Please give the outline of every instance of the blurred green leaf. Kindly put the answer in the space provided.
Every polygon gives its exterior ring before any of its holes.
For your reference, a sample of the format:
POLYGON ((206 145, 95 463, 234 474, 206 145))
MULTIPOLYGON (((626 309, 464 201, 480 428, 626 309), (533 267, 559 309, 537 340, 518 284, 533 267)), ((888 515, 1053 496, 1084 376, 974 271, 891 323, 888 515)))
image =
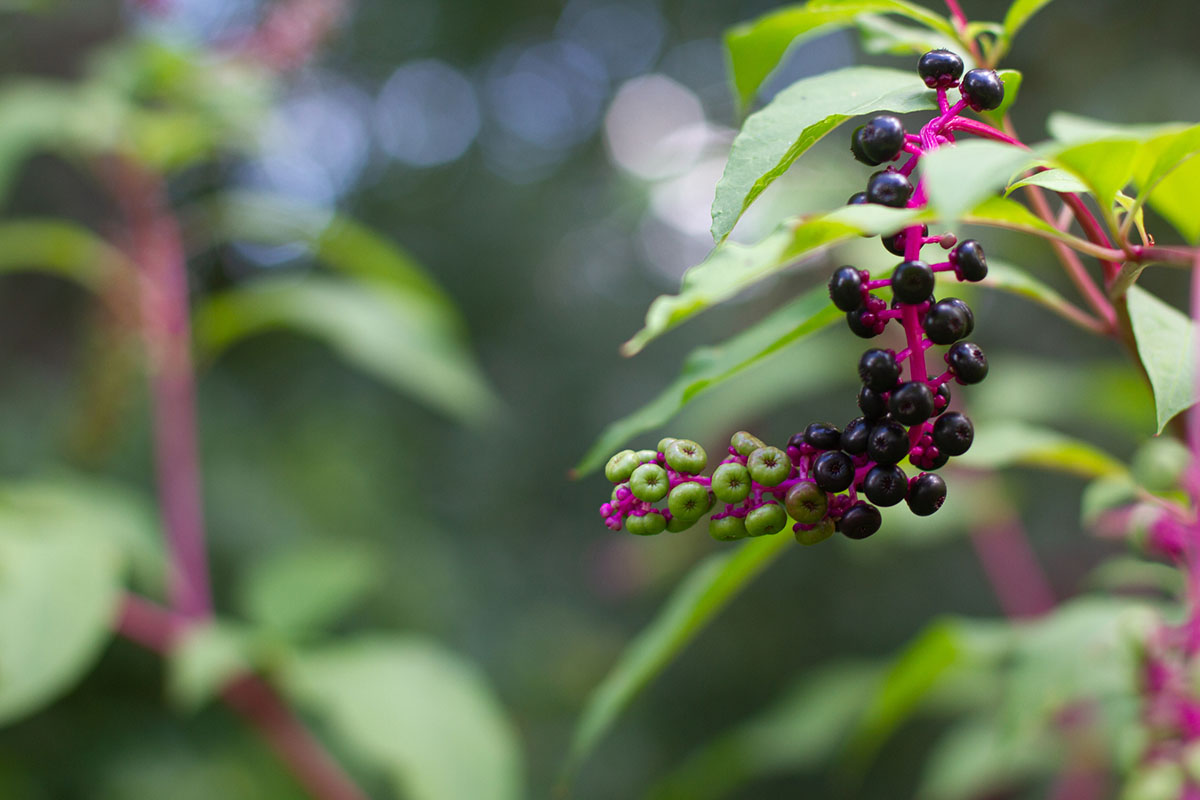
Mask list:
POLYGON ((921 23, 949 37, 954 38, 954 29, 946 19, 917 5, 897 0, 811 0, 803 5, 790 6, 775 10, 751 22, 736 26, 727 32, 725 39, 735 94, 741 108, 747 107, 768 75, 776 69, 788 51, 811 38, 853 25, 859 17, 869 14, 897 14, 921 23))
POLYGON ((1047 169, 1028 176, 1009 184, 1006 190, 1006 196, 1010 194, 1017 189, 1029 185, 1038 186, 1056 192, 1082 193, 1088 191, 1087 185, 1080 179, 1068 171, 1061 169, 1047 169))
POLYGON ((1146 561, 1132 556, 1121 556, 1105 560, 1087 575, 1086 583, 1092 589, 1126 594, 1135 591, 1155 590, 1171 597, 1183 597, 1186 590, 1186 578, 1177 567, 1159 562, 1146 561))
POLYGON ((1103 513, 1135 500, 1137 496, 1137 483, 1130 474, 1113 474, 1099 477, 1089 483, 1085 488, 1081 498, 1081 518, 1085 526, 1093 526, 1103 513))
POLYGON ((1048 4, 1051 0, 1015 0, 1008 9, 1003 22, 1004 35, 1010 40, 1014 38, 1019 31, 1037 11, 1048 4))
POLYGON ((939 740, 925 765, 917 796, 931 800, 972 800, 1025 782, 1035 777, 1052 773, 1060 767, 1060 754, 1047 737, 1015 737, 1005 731, 994 719, 971 717, 951 727, 939 740))
POLYGON ((947 222, 956 220, 984 201, 998 189, 1007 185, 1014 174, 1029 168, 1037 159, 1029 152, 1007 144, 985 140, 969 140, 950 147, 940 147, 921 158, 920 167, 930 202, 947 222))
POLYGON ((995 109, 982 112, 982 115, 996 127, 1002 128, 1004 119, 1010 108, 1018 101, 1023 80, 1023 74, 1017 70, 1009 69, 1001 69, 996 71, 1001 79, 1005 90, 1001 104, 995 109))
POLYGON ((83 143, 108 138, 112 126, 108 124, 114 115, 88 101, 88 97, 69 84, 40 80, 27 79, 8 82, 0 91, 0 200, 7 196, 13 180, 24 161, 37 152, 75 149, 83 143), (87 125, 89 113, 93 117, 87 125))
POLYGON ((712 208, 712 232, 714 240, 719 243, 725 240, 745 211, 763 191, 814 144, 847 119, 874 111, 905 112, 936 109, 936 96, 908 71, 873 67, 850 67, 798 81, 780 93, 762 109, 748 117, 734 141, 724 173, 717 186, 712 208))
POLYGON ((194 712, 214 697, 234 678, 250 669, 250 642, 242 631, 219 622, 209 622, 203 624, 190 626, 167 657, 167 696, 174 706, 183 711, 194 712))
POLYGON ((1091 477, 1128 474, 1126 467, 1114 458, 1089 444, 1050 430, 1013 422, 994 422, 977 430, 971 449, 958 459, 958 464, 965 467, 994 470, 1017 465, 1038 467, 1091 477))
POLYGON ((291 545, 288 549, 253 568, 242 585, 242 606, 249 619, 272 630, 292 636, 318 631, 333 623, 374 587, 380 576, 379 562, 369 553, 345 544, 312 543, 291 545))
POLYGON ((72 223, 55 220, 28 219, 0 222, 0 272, 29 270, 42 271, 74 281, 88 289, 97 291, 110 284, 120 271, 128 270, 132 274, 133 267, 121 252, 85 228, 72 223))
POLYGON ((856 21, 860 36, 860 42, 865 52, 900 56, 907 55, 921 55, 930 50, 937 49, 946 49, 957 53, 967 61, 969 57, 964 47, 957 40, 936 30, 925 27, 906 25, 887 17, 867 14, 857 16, 856 21))
POLYGON ((478 424, 493 408, 496 400, 468 351, 429 313, 422 295, 406 299, 397 292, 392 294, 358 283, 309 275, 301 279, 281 278, 261 279, 206 298, 195 311, 195 341, 206 357, 212 358, 245 338, 272 330, 290 330, 313 337, 332 348, 342 359, 402 391, 415 396, 433 407, 478 424))
POLYGON ((859 205, 846 207, 830 213, 801 220, 788 220, 759 242, 748 246, 727 240, 716 247, 702 263, 690 269, 684 276, 680 292, 675 295, 661 295, 652 302, 647 312, 644 327, 621 347, 625 355, 637 354, 649 342, 695 315, 734 296, 758 282, 797 263, 802 257, 828 246, 863 234, 897 230, 920 214, 915 210, 859 205))
POLYGON ((1181 476, 1192 460, 1192 456, 1187 446, 1182 442, 1170 436, 1160 436, 1143 441, 1131 460, 1132 473, 1137 482, 1152 492, 1165 492, 1178 488, 1181 476))
POLYGON ((1173 226, 1190 243, 1194 245, 1200 243, 1200 207, 1197 203, 1196 185, 1200 185, 1200 159, 1190 158, 1177 165, 1169 174, 1164 175, 1147 197, 1148 204, 1173 226))
POLYGON ((514 732, 482 675, 474 667, 436 644, 413 636, 355 640, 296 655, 284 668, 284 686, 298 703, 325 719, 348 751, 385 774, 400 795, 411 800, 445 800, 452 797, 479 800, 516 800, 524 796, 522 763, 514 732))
POLYGON ((1070 243, 1076 241, 1076 238, 1044 222, 1023 205, 1009 198, 993 197, 985 201, 962 216, 962 220, 966 223, 998 228, 1032 235, 1049 240, 1056 240, 1070 243))
POLYGON ((588 699, 574 733, 564 770, 564 781, 568 780, 590 754, 636 695, 668 665, 699 633, 721 611, 750 583, 787 548, 794 545, 793 537, 785 533, 748 541, 730 552, 713 555, 696 565, 675 590, 652 622, 628 646, 616 664, 588 699))
POLYGON ((599 467, 622 445, 637 435, 663 424, 698 395, 718 385, 770 355, 833 323, 843 315, 830 303, 827 290, 821 286, 800 296, 744 331, 722 343, 696 349, 686 359, 679 375, 663 391, 647 404, 607 426, 573 470, 577 476, 586 475, 599 467))
POLYGON ((993 259, 988 260, 988 274, 982 285, 1001 290, 1030 300, 1072 322, 1077 324, 1076 315, 1079 310, 1068 301, 1056 290, 1043 283, 1028 273, 1010 264, 993 259))
POLYGON ((1139 148, 1138 142, 1131 140, 1115 139, 1078 144, 1060 150, 1053 159, 1082 179, 1089 187, 1096 198, 1102 212, 1111 219, 1111 210, 1118 192, 1124 189, 1132 179, 1133 163, 1139 148))
POLYGON ((1154 393, 1157 423, 1157 433, 1161 433, 1166 424, 1177 414, 1188 408, 1196 401, 1195 370, 1195 330, 1193 324, 1186 315, 1136 285, 1127 290, 1128 311, 1140 358, 1149 378, 1154 393))

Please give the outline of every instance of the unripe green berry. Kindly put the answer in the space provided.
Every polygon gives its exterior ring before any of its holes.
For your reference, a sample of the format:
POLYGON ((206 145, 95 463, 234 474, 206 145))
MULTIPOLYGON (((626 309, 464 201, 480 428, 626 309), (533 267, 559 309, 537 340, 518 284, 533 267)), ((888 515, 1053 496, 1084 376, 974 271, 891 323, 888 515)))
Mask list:
POLYGON ((745 431, 739 431, 731 437, 731 445, 740 456, 747 457, 755 450, 764 447, 765 443, 757 437, 745 431))
POLYGON ((695 525, 697 519, 684 520, 674 516, 667 522, 666 529, 669 532, 675 533, 687 530, 695 525))
POLYGON ((751 490, 751 475, 745 466, 736 462, 730 462, 721 465, 714 471, 711 484, 713 492, 720 501, 727 503, 738 503, 744 500, 749 494, 751 490))
POLYGON ((655 512, 650 512, 642 516, 643 524, 643 535, 655 535, 660 533, 665 530, 667 523, 666 517, 662 514, 655 512))
POLYGON ((645 449, 636 452, 636 456, 640 464, 653 463, 657 463, 658 451, 655 450, 645 449))
POLYGON ((712 538, 719 541, 731 541, 744 538, 748 535, 745 523, 741 518, 731 515, 715 519, 710 519, 709 532, 712 538))
POLYGON ((797 542, 803 545, 809 546, 817 544, 831 537, 836 529, 835 523, 832 519, 826 518, 818 522, 811 530, 796 530, 794 535, 797 542))
POLYGON ((775 447, 768 446, 759 448, 752 452, 748 459, 747 467, 753 480, 767 487, 775 486, 786 480, 792 469, 792 465, 786 453, 775 447))
POLYGON ((628 480, 634 470, 640 463, 634 451, 628 449, 619 452, 610 458, 605 467, 605 476, 610 482, 619 483, 628 480))
POLYGON ((814 524, 825 518, 828 505, 828 495, 811 481, 801 481, 790 488, 785 496, 785 504, 788 514, 797 522, 804 524, 814 524))
POLYGON ((689 474, 697 474, 704 470, 707 464, 707 455, 703 448, 696 442, 686 439, 677 439, 670 444, 664 452, 667 463, 676 471, 689 474))
POLYGON ((665 452, 667 448, 672 442, 676 441, 676 439, 672 437, 663 437, 658 443, 657 448, 658 452, 665 452))
POLYGON ((750 511, 745 520, 745 526, 750 536, 773 535, 783 530, 787 523, 787 515, 783 507, 777 503, 769 503, 750 511))
POLYGON ((665 469, 657 464, 647 463, 639 466, 635 469, 630 479, 630 488, 635 497, 646 502, 657 502, 667 495, 669 488, 669 478, 665 469))
POLYGON ((641 516, 629 515, 625 521, 625 528, 628 533, 635 535, 645 535, 645 527, 643 517, 641 516))
POLYGON ((673 517, 688 520, 696 520, 705 514, 710 506, 710 497, 708 489, 699 483, 692 481, 688 481, 680 484, 670 491, 668 498, 668 507, 673 517))

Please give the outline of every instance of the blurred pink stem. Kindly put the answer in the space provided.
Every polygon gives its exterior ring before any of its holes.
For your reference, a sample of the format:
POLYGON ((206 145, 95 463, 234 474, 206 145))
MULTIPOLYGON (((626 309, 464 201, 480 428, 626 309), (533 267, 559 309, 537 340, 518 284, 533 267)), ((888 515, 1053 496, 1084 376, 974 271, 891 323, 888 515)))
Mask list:
POLYGON ((1036 617, 1051 610, 1056 602, 1051 586, 1030 545, 1022 525, 1014 517, 999 522, 974 528, 971 533, 971 540, 993 590, 1005 614, 1014 619, 1036 617))

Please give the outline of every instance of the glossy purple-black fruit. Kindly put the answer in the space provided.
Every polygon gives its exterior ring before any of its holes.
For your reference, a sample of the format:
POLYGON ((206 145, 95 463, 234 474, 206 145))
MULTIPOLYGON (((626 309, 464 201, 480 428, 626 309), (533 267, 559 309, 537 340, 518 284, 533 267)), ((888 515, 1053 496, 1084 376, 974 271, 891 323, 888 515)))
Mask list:
POLYGON ((923 382, 911 381, 902 384, 891 392, 889 400, 889 410, 893 418, 906 425, 914 425, 923 422, 933 415, 934 407, 934 398, 932 390, 923 382))
POLYGON ((934 394, 934 415, 935 417, 945 413, 949 406, 951 398, 951 392, 947 384, 943 383, 938 388, 934 394))
POLYGON ((843 266, 835 271, 828 282, 828 289, 831 300, 838 309, 847 312, 853 311, 861 307, 863 303, 862 289, 863 281, 861 272, 850 266, 843 266))
POLYGON ((995 70, 978 68, 967 71, 961 80, 960 89, 963 97, 971 108, 976 111, 994 110, 1002 104, 1005 92, 1004 84, 995 70))
POLYGON ((969 309, 964 311, 966 304, 960 300, 953 298, 939 301, 931 306, 924 316, 923 325, 927 337, 937 345, 950 345, 968 335, 970 318, 968 316, 969 309))
POLYGON ((905 208, 915 189, 908 178, 895 171, 885 170, 873 174, 869 179, 866 192, 868 198, 868 202, 896 208, 905 208))
POLYGON ((884 114, 873 118, 863 126, 856 129, 853 135, 857 142, 857 147, 870 161, 864 162, 873 166, 893 159, 899 154, 905 142, 905 130, 901 121, 895 116, 884 114))
POLYGON ((899 303, 912 304, 918 304, 928 300, 935 286, 935 277, 931 268, 922 261, 906 261, 899 264, 892 273, 891 284, 894 299, 899 303))
POLYGON ((866 192, 857 192, 848 198, 846 205, 858 205, 869 203, 866 192))
POLYGON ((963 74, 964 66, 963 59, 953 52, 945 49, 935 49, 922 55, 918 64, 918 74, 929 88, 951 88, 963 74))
POLYGON ((863 387, 858 394, 857 403, 865 418, 872 421, 877 420, 887 415, 887 403, 882 394, 865 387, 863 387))
POLYGON ((881 332, 877 330, 874 324, 868 325, 864 323, 862 318, 865 314, 869 313, 865 307, 856 310, 847 312, 846 317, 848 326, 853 333, 862 338, 873 338, 881 332))
MULTIPOLYGON (((907 228, 902 230, 890 236, 882 236, 881 241, 884 247, 892 254, 903 258, 906 255, 905 250, 907 228)), ((928 225, 921 225, 921 238, 928 237, 928 225)))
POLYGON ((872 425, 863 417, 858 417, 847 424, 841 434, 840 449, 851 455, 858 455, 866 452, 867 446, 867 441, 872 425))
POLYGON ((837 493, 849 488, 853 481, 855 469, 852 461, 848 455, 840 450, 824 452, 813 461, 812 477, 819 488, 830 493, 837 493))
POLYGON ((949 260, 955 267, 964 280, 975 282, 985 279, 987 272, 987 265, 985 253, 982 246, 977 240, 967 239, 958 243, 949 253, 949 260))
POLYGON ((936 512, 944 502, 946 495, 946 483, 939 475, 932 473, 923 473, 911 481, 906 499, 910 510, 918 516, 927 516, 936 512))
POLYGON ((901 467, 894 465, 877 465, 868 472, 863 481, 863 491, 869 501, 878 506, 890 507, 898 504, 906 498, 908 491, 908 479, 901 467))
POLYGON ((807 426, 803 435, 804 441, 812 447, 819 450, 834 450, 840 447, 841 433, 837 427, 827 422, 814 422, 807 426))
POLYGON ((866 151, 863 145, 861 134, 866 126, 862 125, 854 129, 851 134, 850 147, 851 152, 854 158, 858 161, 869 166, 878 166, 882 161, 873 159, 866 151))
POLYGON ((867 503, 859 502, 849 508, 842 516, 837 525, 837 529, 848 538, 859 540, 867 538, 878 531, 882 522, 882 517, 878 509, 867 503))
POLYGON ((934 423, 932 431, 932 438, 939 451, 949 456, 958 456, 967 452, 973 441, 973 425, 968 417, 958 412, 950 412, 943 415, 934 423))
POLYGON ((895 420, 885 419, 876 424, 869 433, 867 453, 870 459, 880 464, 896 464, 908 454, 910 445, 907 431, 904 426, 895 420))
POLYGON ((870 349, 863 353, 858 364, 858 374, 863 385, 876 392, 888 392, 898 383, 901 373, 901 368, 892 352, 880 349, 870 349))
POLYGON ((946 355, 946 360, 957 379, 964 384, 976 384, 985 379, 988 373, 988 365, 985 354, 978 345, 968 342, 958 342, 951 346, 946 355))

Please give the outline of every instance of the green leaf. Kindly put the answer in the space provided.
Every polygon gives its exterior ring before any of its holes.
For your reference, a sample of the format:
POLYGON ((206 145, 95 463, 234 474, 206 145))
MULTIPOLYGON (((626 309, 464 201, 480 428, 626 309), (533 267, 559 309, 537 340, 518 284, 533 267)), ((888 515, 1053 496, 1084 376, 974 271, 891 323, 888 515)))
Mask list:
POLYGON ((700 394, 720 384, 758 362, 840 319, 843 315, 830 303, 827 290, 821 286, 800 296, 743 332, 720 344, 698 348, 687 357, 680 373, 663 391, 647 404, 607 426, 574 469, 576 477, 588 474, 604 464, 610 455, 635 436, 663 424, 700 394))
POLYGON ((402 392, 410 393, 433 407, 475 423, 482 422, 496 401, 473 359, 459 340, 449 335, 436 312, 431 313, 423 297, 392 294, 358 283, 312 275, 300 278, 264 278, 206 298, 195 312, 195 339, 204 355, 210 359, 250 336, 273 330, 288 330, 311 336, 332 348, 342 359, 402 392))
POLYGON ((851 117, 876 111, 906 112, 936 109, 936 96, 908 71, 873 67, 850 67, 798 81, 778 94, 770 103, 747 119, 734 141, 724 173, 717 186, 712 208, 712 234, 716 243, 723 241, 752 202, 805 152, 829 132, 851 117))
POLYGON ((860 36, 860 43, 865 51, 873 54, 906 55, 921 55, 933 49, 946 49, 958 53, 965 61, 969 61, 969 55, 963 45, 955 39, 930 28, 906 25, 884 16, 859 15, 856 22, 860 36))
POLYGON ((781 534, 748 541, 732 551, 711 556, 697 565, 679 585, 655 618, 629 645, 614 667, 590 696, 575 730, 564 771, 564 781, 569 779, 613 725, 621 713, 644 687, 665 668, 734 597, 795 542, 790 535, 781 534))
POLYGON ((1103 513, 1136 500, 1137 483, 1130 474, 1114 474, 1100 477, 1090 482, 1085 488, 1081 498, 1081 518, 1085 526, 1091 527, 1096 524, 1103 513))
POLYGON ((1081 193, 1088 191, 1088 186, 1080 179, 1073 174, 1063 169, 1047 169, 1033 174, 1009 184, 1006 190, 1006 196, 1023 186, 1032 185, 1056 192, 1081 193))
POLYGON ((0 724, 21 719, 65 692, 85 675, 108 640, 120 601, 123 554, 119 543, 128 533, 122 528, 141 524, 124 504, 97 492, 76 494, 55 484, 9 484, 0 489, 0 724))
POLYGON ((1177 165, 1170 173, 1163 176, 1150 192, 1147 199, 1148 204, 1173 226, 1192 245, 1200 244, 1200 210, 1197 206, 1195 186, 1200 185, 1200 159, 1190 158, 1177 165))
POLYGON ((859 205, 844 207, 828 214, 800 220, 787 220, 765 238, 749 246, 728 240, 717 246, 704 261, 685 273, 679 294, 658 296, 647 310, 644 327, 622 346, 622 354, 635 355, 651 341, 699 313, 732 297, 760 281, 793 265, 803 257, 828 246, 865 234, 895 231, 921 215, 918 210, 859 205))
POLYGON ((1105 476, 1127 474, 1127 468, 1114 458, 1089 444, 1050 430, 1013 422, 993 422, 985 427, 981 426, 969 451, 958 459, 958 463, 965 467, 994 470, 1014 466, 1029 466, 1061 471, 1093 478, 1105 476))
POLYGON ((1140 358, 1149 378, 1154 395, 1157 421, 1157 433, 1161 433, 1166 424, 1177 414, 1190 407, 1196 400, 1195 369, 1196 353, 1195 346, 1196 340, 1194 324, 1186 315, 1137 286, 1132 286, 1127 293, 1129 315, 1140 358))
POLYGON ((1134 162, 1139 150, 1138 141, 1115 139, 1084 143, 1072 146, 1058 152, 1054 160, 1081 178, 1089 187, 1096 198, 1102 212, 1111 218, 1111 210, 1117 194, 1127 186, 1132 178, 1134 162))
POLYGON ((194 712, 214 697, 234 678, 249 671, 251 665, 250 642, 240 630, 220 623, 209 622, 189 627, 167 658, 167 695, 172 704, 181 711, 194 712))
POLYGON ((1076 322, 1075 316, 1079 310, 1056 290, 1038 280, 1028 273, 1010 264, 990 258, 988 264, 988 275, 981 284, 1023 297, 1032 301, 1072 322, 1076 322))
POLYGON ((957 220, 984 201, 998 189, 1008 184, 1014 173, 1030 168, 1037 159, 1029 152, 1004 143, 982 140, 971 140, 949 147, 941 147, 923 156, 920 166, 929 200, 946 222, 957 220))
POLYGON ((953 727, 939 740, 924 767, 921 786, 916 796, 930 800, 972 800, 1028 781, 1033 778, 1054 772, 1060 765, 1059 754, 1046 737, 1014 738, 992 719, 971 717, 953 727))
POLYGON ((1006 13, 1003 23, 1004 36, 1011 41, 1033 15, 1050 2, 1050 0, 1014 0, 1006 13))
POLYGON ((1041 220, 1022 204, 1008 198, 994 197, 985 201, 962 216, 962 221, 966 223, 998 228, 1037 236, 1044 239, 1068 242, 1075 241, 1074 237, 1041 220))
POLYGON ((515 734, 482 674, 474 667, 437 644, 415 637, 360 639, 296 655, 283 667, 284 688, 299 704, 324 719, 349 752, 386 775, 398 794, 410 800, 445 800, 452 797, 479 800, 517 800, 524 797, 522 764, 515 734))
POLYGON ((320 630, 333 623, 374 587, 380 576, 379 562, 368 552, 342 544, 312 543, 293 547, 255 567, 249 574, 242 587, 242 608, 249 619, 271 630, 289 635, 300 635, 320 630))
POLYGON ((787 52, 807 40, 854 24, 859 17, 869 14, 898 14, 918 22, 951 38, 955 36, 953 28, 946 19, 919 6, 899 0, 812 0, 806 4, 787 7, 773 11, 751 22, 734 27, 727 32, 725 39, 735 93, 741 108, 747 107, 767 77, 780 63, 787 52))
POLYGON ((27 219, 0 223, 0 272, 34 270, 56 275, 75 282, 92 291, 99 291, 110 284, 119 272, 127 271, 131 276, 134 268, 121 252, 85 228, 71 223, 55 220, 27 219))

